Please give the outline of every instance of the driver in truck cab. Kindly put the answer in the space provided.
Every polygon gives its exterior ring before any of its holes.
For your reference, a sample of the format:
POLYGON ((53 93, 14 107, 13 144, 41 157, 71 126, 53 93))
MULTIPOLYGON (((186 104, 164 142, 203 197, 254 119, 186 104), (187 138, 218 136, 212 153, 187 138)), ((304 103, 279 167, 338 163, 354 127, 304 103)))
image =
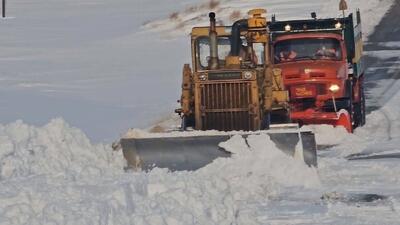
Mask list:
POLYGON ((335 48, 331 47, 333 48, 328 48, 324 45, 320 48, 319 48, 315 54, 317 56, 323 58, 338 58, 338 53, 335 48))

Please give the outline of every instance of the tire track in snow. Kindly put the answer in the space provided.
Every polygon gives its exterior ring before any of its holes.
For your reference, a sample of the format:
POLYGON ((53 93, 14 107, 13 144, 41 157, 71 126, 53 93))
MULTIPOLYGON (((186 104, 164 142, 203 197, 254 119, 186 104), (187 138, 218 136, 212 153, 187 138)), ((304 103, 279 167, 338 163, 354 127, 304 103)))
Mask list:
MULTIPOLYGON (((392 140, 392 124, 391 124, 393 120, 390 117, 388 113, 385 109, 384 106, 391 101, 391 100, 399 90, 398 89, 398 85, 400 77, 400 70, 395 73, 389 78, 395 80, 395 82, 391 82, 385 90, 380 94, 378 98, 379 99, 378 103, 379 102, 383 101, 384 102, 379 110, 382 114, 386 120, 387 124, 387 128, 386 129, 387 133, 388 141, 392 140)), ((398 58, 394 64, 400 63, 400 59, 398 58)))
MULTIPOLYGON (((385 101, 382 103, 385 104, 391 100, 394 95, 388 95, 392 92, 395 93, 398 91, 396 87, 394 87, 398 82, 396 81, 400 79, 400 70, 398 70, 396 74, 396 71, 389 79, 395 80, 395 82, 391 82, 384 91, 380 94, 378 98, 381 101, 385 101), (387 99, 384 98, 386 97, 387 99)), ((400 62, 400 58, 399 58, 392 64, 399 64, 400 62)), ((383 106, 385 105, 381 105, 383 106)))
POLYGON ((386 120, 387 124, 386 130, 387 134, 388 139, 387 137, 388 142, 389 141, 392 140, 392 136, 391 131, 392 130, 391 121, 386 111, 387 110, 382 109, 378 110, 380 111, 386 120))

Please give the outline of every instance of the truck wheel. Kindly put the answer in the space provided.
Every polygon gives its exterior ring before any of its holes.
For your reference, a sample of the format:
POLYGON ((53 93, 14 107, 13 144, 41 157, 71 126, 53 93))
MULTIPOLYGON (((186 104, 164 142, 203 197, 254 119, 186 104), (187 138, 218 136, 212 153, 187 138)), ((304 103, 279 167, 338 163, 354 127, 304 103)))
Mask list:
POLYGON ((345 109, 346 109, 349 114, 349 118, 353 128, 355 127, 356 121, 356 104, 353 104, 353 83, 350 79, 347 84, 347 95, 349 100, 348 105, 345 109))
POLYGON ((355 110, 354 116, 354 120, 353 129, 358 128, 356 127, 362 126, 362 114, 361 110, 362 112, 361 105, 362 105, 361 102, 360 103, 356 103, 354 106, 354 112, 355 110))
POLYGON ((366 116, 365 101, 366 101, 365 98, 364 88, 362 86, 360 89, 361 94, 360 92, 361 99, 360 104, 361 102, 360 106, 361 110, 360 111, 361 116, 359 117, 361 118, 360 121, 360 126, 361 126, 365 125, 366 121, 366 116))
POLYGON ((364 125, 365 123, 365 116, 366 118, 365 111, 365 98, 364 89, 361 87, 360 86, 359 92, 360 98, 360 102, 354 104, 354 123, 353 128, 359 127, 364 125))

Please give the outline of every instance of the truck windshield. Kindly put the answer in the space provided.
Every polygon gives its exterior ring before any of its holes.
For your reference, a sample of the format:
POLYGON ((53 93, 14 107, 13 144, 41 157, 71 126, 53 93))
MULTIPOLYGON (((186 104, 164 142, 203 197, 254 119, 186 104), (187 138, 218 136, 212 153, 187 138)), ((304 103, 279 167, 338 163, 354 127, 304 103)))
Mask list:
POLYGON ((342 60, 342 52, 339 40, 332 38, 305 38, 303 39, 297 39, 285 40, 277 42, 274 46, 274 63, 282 63, 294 61, 305 60, 342 60))

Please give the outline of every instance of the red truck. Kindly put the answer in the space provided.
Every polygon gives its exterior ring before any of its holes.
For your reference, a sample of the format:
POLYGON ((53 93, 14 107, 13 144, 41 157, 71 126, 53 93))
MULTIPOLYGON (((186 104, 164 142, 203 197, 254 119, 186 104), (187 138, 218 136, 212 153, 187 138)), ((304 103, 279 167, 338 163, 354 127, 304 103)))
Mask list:
POLYGON ((286 89, 289 91, 290 117, 292 121, 302 124, 330 124, 336 126, 344 126, 348 132, 352 132, 354 128, 365 124, 365 99, 363 81, 364 70, 362 57, 363 47, 361 28, 361 18, 359 10, 354 17, 352 13, 346 17, 339 18, 317 19, 314 12, 311 19, 303 20, 277 21, 274 15, 268 25, 271 34, 273 63, 275 68, 280 68, 286 89))

